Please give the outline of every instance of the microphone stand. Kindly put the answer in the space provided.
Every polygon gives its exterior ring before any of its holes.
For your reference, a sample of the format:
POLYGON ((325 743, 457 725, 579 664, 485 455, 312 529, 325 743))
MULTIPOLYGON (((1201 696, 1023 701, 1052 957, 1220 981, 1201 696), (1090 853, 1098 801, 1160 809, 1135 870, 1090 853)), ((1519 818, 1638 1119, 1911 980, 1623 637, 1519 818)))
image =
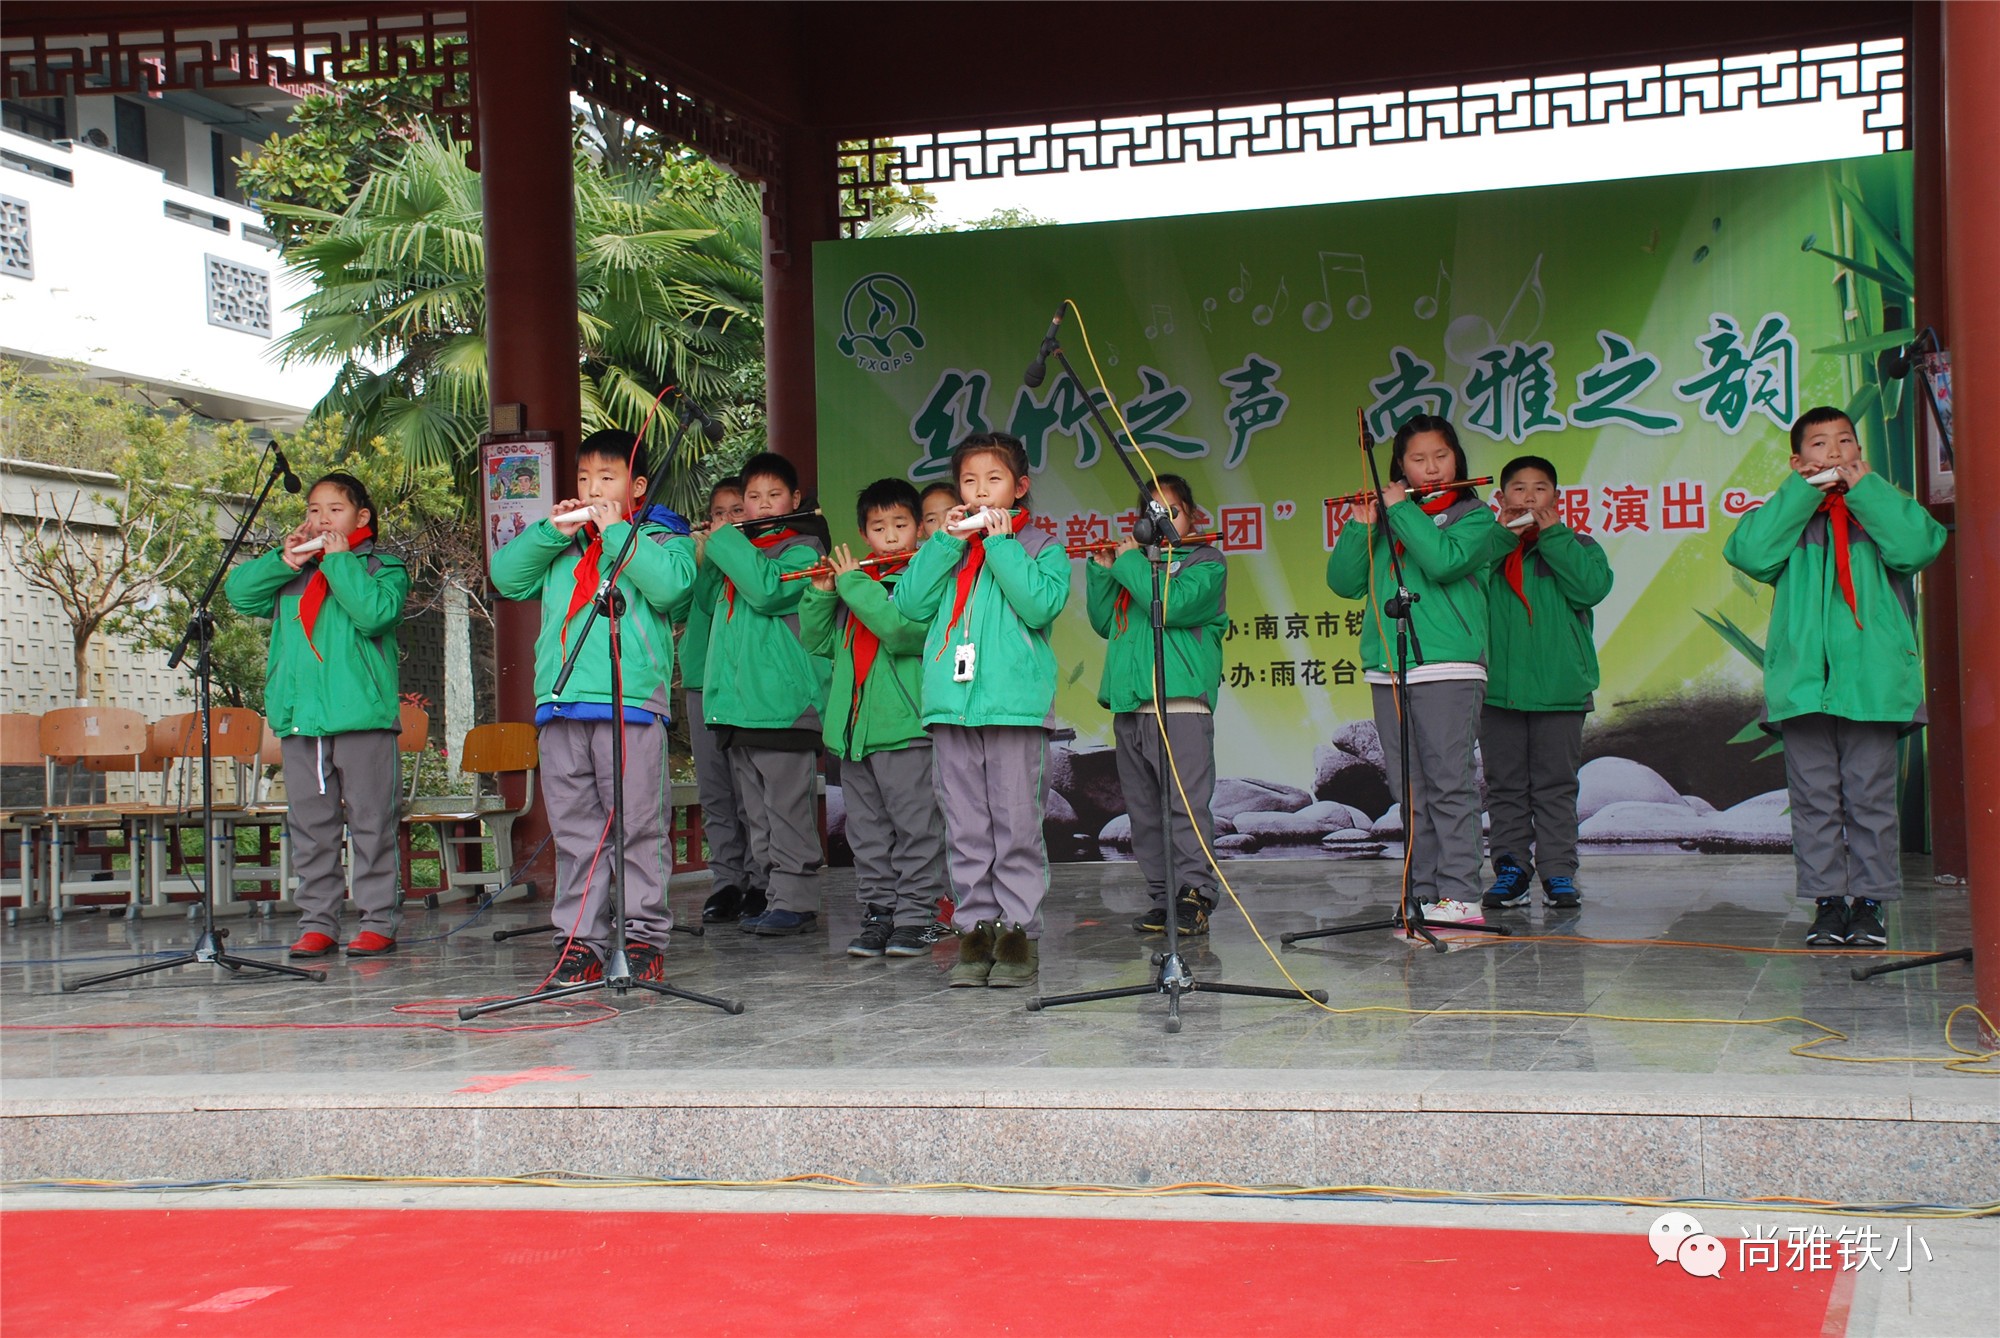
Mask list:
MULTIPOLYGON (((457 1014, 462 1021, 534 1002, 546 1002, 604 989, 621 996, 636 988, 717 1008, 733 1015, 744 1012, 743 1003, 681 989, 665 982, 633 978, 627 951, 625 897, 625 845, 623 773, 626 728, 621 676, 621 620, 625 598, 616 583, 640 535, 639 517, 632 518, 619 551, 602 576, 578 635, 554 681, 553 692, 559 696, 575 668, 598 616, 607 621, 609 655, 618 689, 614 701, 616 727, 612 736, 612 775, 609 896, 611 904, 611 936, 600 979, 543 990, 492 1002, 458 1007, 457 1014)), ((693 416, 682 402, 678 426, 661 466, 675 458, 693 416)), ((665 869, 662 877, 670 882, 671 869, 665 869)), ((538 926, 519 933, 542 932, 538 926)))
MULTIPOLYGON (((1171 801, 1174 772, 1166 742, 1166 659, 1164 629, 1164 580, 1171 550, 1179 536, 1166 506, 1153 494, 1134 525, 1133 536, 1144 549, 1151 573, 1150 619, 1153 645, 1153 702, 1162 737, 1162 783, 1160 789, 1160 830, 1165 851, 1167 895, 1165 951, 1153 955, 1156 977, 1148 984, 1029 999, 1027 1011, 1158 993, 1167 996, 1166 1033, 1180 1032, 1182 996, 1198 992, 1284 999, 1307 997, 1324 1004, 1326 992, 1199 981, 1190 972, 1179 951, 1178 907, 1179 887, 1172 836, 1173 819, 1171 801)), ((1092 396, 1057 343, 1054 326, 1043 344, 1042 357, 1054 356, 1109 440, 1141 498, 1148 496, 1147 486, 1132 458, 1132 445, 1110 430, 1092 396)))
POLYGON ((61 983, 60 990, 66 992, 197 963, 219 965, 233 972, 246 970, 324 982, 328 972, 238 956, 226 950, 227 929, 215 926, 215 880, 218 848, 214 830, 214 787, 211 726, 213 617, 211 603, 248 535, 251 526, 280 476, 293 480, 292 470, 275 441, 270 448, 275 459, 249 509, 245 512, 195 606, 178 645, 167 663, 169 668, 179 667, 192 645, 201 748, 202 780, 203 888, 201 899, 201 928, 192 950, 150 964, 61 983))
MULTIPOLYGON (((1284 945, 1320 938, 1381 930, 1400 930, 1407 937, 1421 937, 1439 954, 1449 949, 1433 932, 1413 894, 1411 853, 1416 834, 1411 767, 1412 730, 1408 672, 1411 664, 1425 661, 1413 619, 1413 607, 1420 597, 1408 588, 1402 559, 1388 526, 1384 488, 1374 452, 1378 444, 1366 424, 1365 411, 1357 410, 1357 423, 1376 506, 1376 523, 1389 538, 1389 559, 1397 593, 1380 608, 1396 625, 1395 687, 1398 723, 1401 800, 1406 853, 1397 914, 1390 918, 1310 931, 1282 934, 1279 941, 1284 945)), ((1461 924, 1453 927, 1510 937, 1510 931, 1502 926, 1461 924)))

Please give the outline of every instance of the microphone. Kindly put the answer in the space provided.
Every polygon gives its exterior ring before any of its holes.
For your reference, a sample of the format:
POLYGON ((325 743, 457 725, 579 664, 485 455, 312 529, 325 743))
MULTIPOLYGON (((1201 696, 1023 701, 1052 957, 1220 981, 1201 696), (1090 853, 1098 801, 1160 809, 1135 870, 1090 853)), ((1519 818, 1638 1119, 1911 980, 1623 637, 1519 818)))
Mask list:
POLYGON ((1366 410, 1358 406, 1356 411, 1358 436, 1360 448, 1365 452, 1372 450, 1376 443, 1367 423, 1366 410))
POLYGON ((1918 358, 1924 354, 1938 352, 1938 338, 1934 327, 1924 327, 1909 344, 1884 350, 1878 357, 1878 373, 1885 379, 1903 379, 1907 377, 1918 358))
POLYGON ((299 494, 302 489, 301 482, 281 449, 277 448, 274 443, 273 448, 277 468, 281 473, 283 485, 289 494, 299 494))
POLYGON ((704 437, 711 443, 720 443, 724 440, 725 432, 722 424, 714 418, 695 400, 676 388, 676 396, 684 411, 685 417, 690 417, 700 423, 704 437))
POLYGON ((1046 378, 1048 357, 1057 349, 1059 328, 1063 317, 1064 306, 1060 303, 1050 326, 1041 344, 1037 355, 1024 372, 1023 385, 1030 389, 1039 388, 1046 378))

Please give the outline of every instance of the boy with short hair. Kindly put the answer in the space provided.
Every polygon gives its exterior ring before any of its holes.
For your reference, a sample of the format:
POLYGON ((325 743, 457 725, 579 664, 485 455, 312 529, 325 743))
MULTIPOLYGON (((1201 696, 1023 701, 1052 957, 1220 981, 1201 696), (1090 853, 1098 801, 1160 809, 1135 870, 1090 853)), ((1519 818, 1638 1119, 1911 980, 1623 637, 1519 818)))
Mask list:
MULTIPOLYGON (((1190 935, 1205 934, 1216 899, 1216 881, 1210 858, 1214 843, 1211 804, 1215 785, 1214 712, 1222 676, 1222 639, 1229 625, 1226 609, 1227 564, 1221 551, 1207 544, 1174 552, 1165 589, 1166 731, 1175 768, 1169 768, 1162 746, 1160 718, 1154 699, 1154 660, 1150 616, 1152 573, 1146 556, 1128 536, 1115 553, 1100 553, 1085 567, 1088 616, 1094 630, 1108 642, 1098 701, 1113 712, 1117 767, 1131 827, 1134 855, 1147 882, 1151 908, 1132 925, 1141 933, 1164 933, 1169 891, 1176 895, 1178 931, 1190 935), (1160 797, 1163 789, 1170 801, 1171 831, 1160 830, 1160 797), (1169 849, 1180 887, 1171 890, 1167 882, 1169 849)), ((1178 532, 1191 535, 1201 517, 1188 481, 1177 474, 1160 474, 1156 483, 1178 532)), ((1142 511, 1157 490, 1149 484, 1140 502, 1142 511)))
POLYGON ((600 848, 610 828, 607 799, 612 787, 612 729, 624 729, 624 882, 629 964, 635 979, 661 980, 672 922, 663 879, 672 866, 668 837, 671 788, 667 777, 665 726, 670 713, 672 667, 671 612, 684 600, 693 581, 695 557, 686 522, 664 507, 644 505, 648 480, 631 469, 632 438, 611 428, 586 437, 578 449, 577 496, 555 504, 555 516, 590 508, 589 520, 539 520, 495 553, 490 568, 495 587, 505 599, 542 599, 543 621, 536 643, 535 679, 541 784, 556 848, 558 878, 551 922, 567 937, 548 982, 551 987, 600 980, 610 933, 609 891, 612 861, 600 848), (614 694, 608 623, 596 618, 561 695, 553 685, 609 565, 624 545, 629 524, 641 532, 615 582, 624 596, 618 674, 623 694, 614 694))
MULTIPOLYGON (((713 609, 720 579, 719 570, 709 561, 698 566, 680 645, 680 666, 686 701, 685 712, 713 883, 701 914, 704 923, 731 922, 764 912, 768 870, 752 865, 728 758, 705 719, 702 688, 713 609)), ((710 492, 707 516, 711 529, 742 520, 744 512, 742 479, 732 475, 717 481, 710 492)))
POLYGON ((740 922, 741 929, 764 937, 807 933, 817 922, 815 878, 823 859, 816 821, 816 757, 821 744, 820 704, 826 700, 827 665, 801 646, 797 609, 806 584, 780 578, 815 565, 825 550, 820 540, 776 519, 798 511, 802 500, 795 467, 780 455, 763 452, 742 467, 746 519, 712 531, 703 558, 718 571, 703 678, 705 718, 728 757, 743 819, 752 866, 768 869, 767 909, 740 922))
POLYGON ((1578 781, 1584 723, 1601 677, 1594 642, 1594 607, 1610 594, 1613 578, 1607 556, 1591 538, 1571 530, 1560 518, 1557 468, 1545 458, 1529 455, 1511 460, 1502 470, 1499 520, 1519 535, 1516 547, 1497 563, 1487 591, 1488 665, 1480 732, 1490 820, 1489 847, 1496 877, 1481 899, 1486 909, 1525 905, 1533 876, 1539 871, 1546 906, 1565 910, 1581 906, 1577 887, 1578 781))
POLYGON ((935 941, 937 900, 946 892, 943 823, 934 784, 931 741, 921 721, 922 650, 930 625, 906 616, 894 606, 893 593, 902 568, 916 549, 920 502, 915 488, 894 477, 871 484, 857 496, 857 519, 874 558, 864 569, 843 544, 830 553, 831 574, 814 577, 799 606, 801 640, 810 653, 831 660, 832 672, 824 719, 825 746, 842 761, 840 775, 864 923, 847 952, 856 957, 916 957, 928 955, 935 941))
POLYGON ((1817 909, 1806 939, 1809 944, 1886 944, 1882 903, 1900 898, 1897 740, 1924 724, 1924 692, 1911 577, 1938 557, 1947 533, 1919 504, 1869 469, 1847 414, 1822 405, 1806 412, 1791 426, 1792 475, 1736 526, 1723 551, 1728 563, 1774 589, 1765 653, 1766 728, 1783 738, 1799 897, 1813 900, 1817 909))

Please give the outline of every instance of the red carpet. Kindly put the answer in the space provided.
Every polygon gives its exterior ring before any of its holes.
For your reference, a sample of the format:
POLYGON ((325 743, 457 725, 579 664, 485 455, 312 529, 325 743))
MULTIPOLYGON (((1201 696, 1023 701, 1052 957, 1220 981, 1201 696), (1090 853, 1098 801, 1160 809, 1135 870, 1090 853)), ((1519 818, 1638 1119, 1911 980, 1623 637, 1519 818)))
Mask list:
POLYGON ((1721 1278, 1693 1278, 1672 1262, 1655 1266, 1641 1222, 1631 1234, 1039 1218, 414 1210, 217 1210, 72 1210, 0 1213, 0 1327, 9 1338, 125 1338, 129 1335, 301 1335, 307 1338, 539 1338, 560 1334, 951 1336, 1000 1333, 1159 1338, 1163 1335, 1534 1335, 1815 1336, 1844 1329, 1845 1295, 1830 1272, 1736 1273, 1733 1243, 1721 1278))

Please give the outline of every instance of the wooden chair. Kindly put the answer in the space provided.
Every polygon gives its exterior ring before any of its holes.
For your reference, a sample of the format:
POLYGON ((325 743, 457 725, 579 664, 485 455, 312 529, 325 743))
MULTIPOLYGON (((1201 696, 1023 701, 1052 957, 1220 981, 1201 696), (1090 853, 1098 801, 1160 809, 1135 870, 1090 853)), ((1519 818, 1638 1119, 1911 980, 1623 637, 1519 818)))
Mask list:
MULTIPOLYGON (((6 923, 15 924, 24 916, 38 917, 47 913, 41 893, 46 880, 44 832, 48 799, 46 771, 40 800, 20 800, 0 808, 0 885, 12 890, 0 892, 0 905, 5 905, 6 923)), ((27 713, 0 713, 0 766, 20 768, 45 766, 40 741, 41 715, 27 713)))
POLYGON ((246 815, 247 774, 256 765, 266 727, 260 714, 247 708, 211 708, 209 723, 209 753, 213 767, 228 767, 229 785, 216 776, 212 848, 189 860, 184 848, 184 834, 202 823, 201 729, 198 711, 164 718, 155 724, 147 757, 159 759, 163 784, 162 804, 141 810, 147 824, 149 901, 156 907, 166 907, 173 899, 198 900, 204 891, 206 865, 214 861, 217 910, 241 908, 232 894, 236 827, 246 815), (179 786, 167 789, 166 774, 178 765, 179 786))
POLYGON ((407 702, 399 704, 399 732, 397 742, 399 757, 412 755, 416 759, 412 764, 407 789, 403 796, 403 802, 406 806, 415 799, 420 780, 422 754, 428 749, 430 716, 426 710, 407 702))
POLYGON ((235 861, 231 885, 230 908, 255 909, 266 915, 281 909, 293 909, 291 894, 295 886, 286 802, 271 795, 284 764, 282 739, 260 718, 260 742, 247 786, 245 807, 236 820, 237 830, 256 834, 258 848, 252 858, 231 847, 235 861), (239 900, 235 894, 237 885, 256 884, 258 891, 239 900))
MULTIPOLYGON (((128 916, 137 916, 144 882, 143 818, 134 812, 134 805, 109 799, 103 801, 48 806, 47 811, 51 843, 49 893, 50 920, 60 922, 68 899, 124 897, 128 916), (101 844, 97 837, 122 837, 122 847, 101 844), (82 865, 92 858, 102 861, 102 869, 86 872, 82 865), (115 862, 122 854, 127 864, 121 871, 115 862)), ((55 766, 60 762, 81 763, 86 770, 108 776, 130 774, 136 782, 143 776, 142 761, 147 749, 147 724, 139 712, 123 708, 82 706, 51 711, 42 717, 39 745, 45 761, 45 787, 53 794, 55 766)))
POLYGON ((431 826, 438 834, 439 883, 426 894, 427 905, 456 888, 504 887, 513 876, 511 827, 532 807, 539 760, 537 734, 532 724, 499 723, 475 727, 464 736, 460 760, 461 773, 473 777, 472 795, 412 800, 403 813, 406 869, 411 851, 407 835, 412 827, 431 826), (519 804, 511 804, 499 793, 502 776, 522 775, 524 796, 519 804), (495 868, 483 869, 485 851, 492 850, 495 868), (484 783, 491 779, 494 787, 489 793, 484 783))

